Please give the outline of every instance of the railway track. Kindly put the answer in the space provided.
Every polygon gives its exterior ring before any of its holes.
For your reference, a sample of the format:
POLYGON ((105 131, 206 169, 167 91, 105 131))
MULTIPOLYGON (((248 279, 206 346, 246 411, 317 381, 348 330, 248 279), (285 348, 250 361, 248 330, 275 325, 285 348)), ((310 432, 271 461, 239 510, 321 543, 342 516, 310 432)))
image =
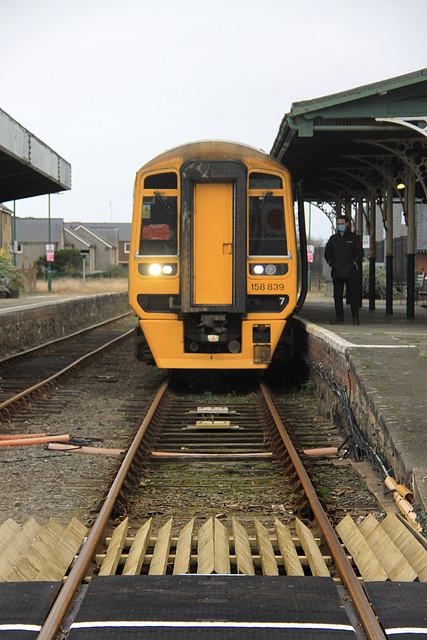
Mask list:
MULTIPOLYGON (((52 573, 51 561, 38 573, 45 580, 67 580, 40 632, 40 638, 54 638, 57 628, 72 639, 82 623, 74 620, 75 612, 62 623, 75 596, 84 603, 88 576, 99 573, 99 577, 90 580, 89 591, 105 576, 111 580, 136 571, 141 579, 159 577, 167 582, 157 582, 159 588, 174 593, 178 583, 168 582, 177 573, 209 574, 243 574, 256 580, 250 588, 256 604, 258 591, 271 598, 271 583, 262 582, 266 576, 279 581, 285 574, 288 587, 305 590, 297 581, 313 576, 348 584, 341 605, 351 599, 359 609, 366 635, 359 631, 358 638, 384 638, 364 593, 359 605, 361 572, 356 574, 348 563, 351 558, 336 537, 331 524, 325 526, 321 510, 309 525, 309 515, 318 508, 319 496, 293 464, 295 450, 320 444, 313 437, 313 426, 305 415, 298 424, 295 416, 300 403, 283 394, 277 402, 265 385, 249 394, 214 396, 208 392, 197 396, 171 391, 165 382, 158 392, 132 443, 125 453, 120 469, 102 503, 102 507, 70 571, 52 573), (288 439, 280 435, 288 414, 296 432, 288 439), (139 554, 135 568, 128 570, 135 553, 139 554), (290 563, 289 548, 294 550, 290 563)), ((74 520, 65 530, 55 532, 63 547, 75 554, 85 534, 85 528, 74 520), (71 536, 74 547, 64 542, 71 536)), ((51 534, 52 523, 41 528, 32 521, 29 536, 35 536, 34 545, 51 534)), ((137 395, 123 400, 132 414, 142 407, 137 395)), ((90 369, 92 376, 107 377, 105 360, 90 369)), ((201 589, 221 589, 212 575, 213 583, 194 584, 195 594, 201 589)), ((11 575, 30 570, 24 554, 11 575)), ((321 429, 321 440, 328 434, 327 444, 338 445, 332 430, 321 429)), ((308 458, 309 475, 317 475, 315 459, 308 458)), ((227 589, 242 588, 249 582, 227 583, 227 589)), ((71 559, 62 550, 59 560, 68 567, 71 559)), ((365 522, 368 529, 378 525, 374 518, 365 522)), ((127 620, 128 610, 126 606, 118 620, 127 620)), ((342 526, 353 535, 352 527, 345 521, 342 526)), ((245 615, 251 620, 251 605, 248 600, 249 613, 245 615)), ((141 588, 136 581, 130 589, 141 588)), ((282 582, 273 587, 280 592, 282 582)), ((178 589, 186 589, 180 581, 178 589)), ((193 583, 187 580, 189 590, 193 583)))
POLYGON ((40 399, 53 390, 58 380, 70 374, 74 370, 98 356, 109 348, 130 336, 134 330, 123 331, 120 326, 120 321, 129 317, 132 313, 126 313, 59 339, 54 340, 34 348, 7 357, 0 360, 0 421, 10 418, 13 414, 23 408, 28 408, 33 400, 40 399))
MULTIPOLYGON (((262 383, 254 406, 260 422, 268 426, 261 437, 253 426, 254 411, 242 408, 238 402, 228 409, 228 420, 224 420, 225 406, 201 407, 201 411, 182 399, 178 402, 180 408, 171 412, 172 400, 165 381, 158 391, 153 403, 138 429, 135 438, 126 453, 97 518, 79 555, 38 637, 42 640, 54 638, 101 542, 112 514, 117 505, 130 505, 129 487, 141 482, 140 477, 146 477, 149 466, 156 468, 151 481, 160 482, 156 475, 161 468, 163 477, 168 466, 185 463, 186 467, 200 464, 233 468, 243 460, 246 466, 256 460, 266 464, 267 475, 261 474, 261 490, 265 492, 269 485, 270 474, 276 466, 288 467, 287 478, 294 476, 292 492, 298 488, 302 489, 336 568, 347 589, 369 639, 384 639, 384 634, 342 546, 322 507, 317 494, 277 411, 268 388, 262 383), (208 447, 204 445, 199 433, 223 432, 227 427, 233 440, 239 431, 247 433, 238 444, 233 443, 229 450, 223 446, 225 438, 214 437, 208 447), (271 446, 278 433, 281 443, 272 450, 271 446), (230 421, 228 426, 213 423, 230 421), (277 434, 271 433, 274 425, 277 434), (195 422, 205 423, 195 426, 195 422), (293 464, 293 472, 288 466, 293 464)), ((104 557, 102 565, 111 563, 111 553, 115 553, 113 564, 118 567, 127 532, 127 520, 121 527, 121 543, 114 552, 113 536, 111 540, 111 552, 108 561, 104 557)), ((256 519, 258 536, 270 538, 265 523, 259 521, 267 515, 262 508, 251 513, 251 517, 256 519)), ((211 513, 215 518, 208 518, 206 528, 225 527, 217 524, 221 516, 213 504, 211 513)), ((235 517, 230 504, 233 524, 234 544, 239 536, 241 512, 235 517)), ((169 524, 168 540, 164 566, 168 563, 172 530, 169 524)), ((175 493, 184 491, 181 477, 173 475, 179 486, 174 486, 175 493)), ((232 482, 227 488, 231 496, 236 489, 232 482)), ((187 549, 191 561, 191 543, 187 549)), ((160 491, 162 487, 158 483, 154 488, 160 491)), ((257 489, 255 481, 250 491, 257 489)), ((205 534, 200 529, 198 539, 205 534)))

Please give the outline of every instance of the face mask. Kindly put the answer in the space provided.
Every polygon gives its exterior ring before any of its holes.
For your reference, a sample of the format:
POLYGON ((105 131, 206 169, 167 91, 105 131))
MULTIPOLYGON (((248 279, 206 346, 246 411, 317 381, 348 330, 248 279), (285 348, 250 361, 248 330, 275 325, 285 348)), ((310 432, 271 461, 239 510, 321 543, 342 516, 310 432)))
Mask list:
POLYGON ((337 227, 337 231, 340 232, 345 232, 346 228, 346 225, 342 225, 338 224, 337 227))

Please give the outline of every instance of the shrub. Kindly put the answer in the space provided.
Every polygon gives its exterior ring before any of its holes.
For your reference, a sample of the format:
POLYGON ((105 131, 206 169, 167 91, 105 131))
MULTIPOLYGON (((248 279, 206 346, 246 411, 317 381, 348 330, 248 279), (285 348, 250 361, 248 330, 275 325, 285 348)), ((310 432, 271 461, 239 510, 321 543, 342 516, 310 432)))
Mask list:
POLYGON ((25 292, 27 289, 27 283, 26 278, 14 267, 11 254, 3 249, 0 249, 0 293, 8 295, 12 295, 14 291, 20 291, 25 292))
POLYGON ((128 276, 128 272, 126 268, 122 265, 116 264, 110 264, 107 270, 110 274, 112 278, 127 278, 128 276))
POLYGON ((41 256, 37 259, 36 264, 39 276, 44 275, 47 269, 61 273, 66 273, 71 274, 78 273, 82 273, 82 261, 83 259, 80 253, 77 249, 62 249, 55 251, 55 258, 53 262, 48 262, 45 255, 41 256))
MULTIPOLYGON (((384 265, 380 264, 375 264, 375 298, 383 300, 386 299, 386 273, 384 265)), ((369 299, 369 262, 363 262, 362 281, 362 298, 369 299)), ((395 287, 393 287, 393 299, 399 299, 399 293, 395 287)))

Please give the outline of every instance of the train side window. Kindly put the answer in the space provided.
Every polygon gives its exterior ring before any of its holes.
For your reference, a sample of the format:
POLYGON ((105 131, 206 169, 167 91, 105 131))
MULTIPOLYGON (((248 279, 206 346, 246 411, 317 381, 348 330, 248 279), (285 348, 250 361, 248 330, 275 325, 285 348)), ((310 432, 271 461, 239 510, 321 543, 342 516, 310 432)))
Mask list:
POLYGON ((163 173, 153 174, 145 177, 144 182, 144 189, 177 189, 177 174, 172 172, 165 172, 163 173))
POLYGON ((249 190, 258 189, 282 189, 282 178, 279 176, 258 172, 252 172, 249 176, 249 190))
POLYGON ((262 195, 252 196, 249 197, 249 254, 253 256, 276 256, 287 255, 287 245, 283 197, 274 195, 270 191, 262 195))
POLYGON ((143 199, 141 221, 141 229, 139 251, 139 255, 150 255, 154 256, 165 255, 177 255, 177 196, 165 196, 157 193, 153 196, 144 196, 143 199))

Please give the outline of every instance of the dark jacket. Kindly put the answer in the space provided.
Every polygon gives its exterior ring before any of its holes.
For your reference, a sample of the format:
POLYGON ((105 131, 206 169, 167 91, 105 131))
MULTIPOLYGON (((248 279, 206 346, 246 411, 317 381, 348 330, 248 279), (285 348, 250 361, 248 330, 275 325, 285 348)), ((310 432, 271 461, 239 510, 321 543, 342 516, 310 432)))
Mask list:
POLYGON ((363 250, 360 236, 348 230, 342 235, 338 232, 330 237, 325 248, 325 260, 332 268, 332 278, 355 278, 360 267, 363 257, 363 250))

